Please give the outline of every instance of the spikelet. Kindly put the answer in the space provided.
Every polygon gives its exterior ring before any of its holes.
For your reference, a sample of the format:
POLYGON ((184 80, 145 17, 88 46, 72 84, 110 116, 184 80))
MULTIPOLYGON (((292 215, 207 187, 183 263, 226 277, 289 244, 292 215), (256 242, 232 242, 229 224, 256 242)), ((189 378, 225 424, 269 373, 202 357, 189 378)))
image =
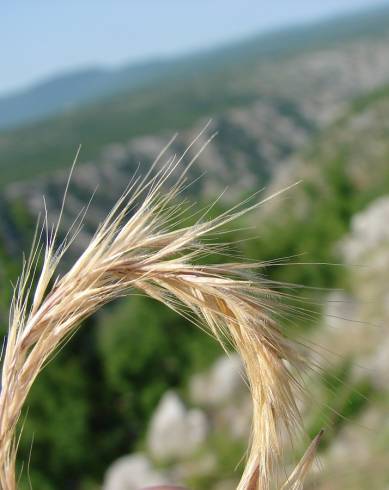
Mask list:
MULTIPOLYGON (((277 294, 259 281, 248 277, 247 272, 259 264, 234 263, 199 266, 199 258, 212 251, 212 246, 203 241, 203 237, 259 206, 245 202, 211 220, 200 219, 195 224, 177 229, 174 224, 181 209, 174 203, 183 186, 185 171, 166 194, 165 188, 180 162, 172 160, 157 171, 153 170, 143 179, 135 177, 125 193, 100 227, 86 249, 66 274, 57 278, 58 265, 70 242, 65 241, 59 249, 55 249, 58 227, 53 231, 46 244, 43 261, 34 291, 30 289, 38 262, 39 244, 34 247, 16 288, 11 310, 9 330, 3 359, 0 401, 0 484, 2 490, 15 490, 17 485, 15 471, 17 447, 17 424, 25 401, 35 379, 54 353, 84 320, 108 302, 137 290, 158 300, 182 314, 197 318, 200 325, 206 328, 224 345, 232 343, 242 357, 253 400, 253 433, 246 467, 237 490, 259 489, 266 490, 274 487, 276 470, 281 458, 281 433, 293 435, 300 422, 293 389, 298 385, 292 372, 302 369, 303 362, 294 344, 284 336, 271 314, 277 302, 277 294)), ((305 473, 313 454, 312 447, 309 454, 282 487, 294 489, 305 473)))

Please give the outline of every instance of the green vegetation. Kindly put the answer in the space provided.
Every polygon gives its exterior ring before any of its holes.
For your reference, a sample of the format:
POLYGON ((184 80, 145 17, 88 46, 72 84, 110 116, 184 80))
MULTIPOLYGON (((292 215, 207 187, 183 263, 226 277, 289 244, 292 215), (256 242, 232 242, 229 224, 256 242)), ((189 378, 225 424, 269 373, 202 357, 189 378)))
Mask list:
POLYGON ((15 180, 30 178, 40 173, 47 173, 59 168, 69 167, 80 141, 83 145, 82 159, 86 161, 97 157, 103 146, 114 141, 126 141, 136 136, 164 132, 173 132, 179 129, 185 129, 202 117, 208 118, 230 107, 245 105, 254 100, 252 95, 229 94, 219 89, 219 81, 222 75, 213 78, 211 86, 206 89, 197 79, 183 84, 176 83, 164 84, 157 89, 140 91, 134 94, 118 96, 107 102, 45 121, 36 125, 0 135, 1 177, 0 186, 15 180), (28 160, 28 166, 23 165, 28 160))
POLYGON ((311 415, 307 425, 307 431, 311 439, 324 427, 326 427, 326 431, 321 448, 323 450, 328 446, 335 436, 338 431, 346 424, 352 422, 369 402, 374 393, 374 389, 368 379, 362 380, 355 382, 352 381, 352 359, 347 359, 329 369, 322 375, 320 388, 315 390, 317 394, 311 415))
POLYGON ((190 478, 187 483, 188 488, 195 489, 200 488, 204 489, 212 488, 222 480, 231 479, 236 480, 237 476, 241 473, 244 467, 242 456, 247 448, 245 444, 224 434, 218 434, 211 438, 207 443, 207 447, 194 458, 194 464, 208 453, 216 456, 217 460, 215 472, 211 475, 200 475, 190 478))

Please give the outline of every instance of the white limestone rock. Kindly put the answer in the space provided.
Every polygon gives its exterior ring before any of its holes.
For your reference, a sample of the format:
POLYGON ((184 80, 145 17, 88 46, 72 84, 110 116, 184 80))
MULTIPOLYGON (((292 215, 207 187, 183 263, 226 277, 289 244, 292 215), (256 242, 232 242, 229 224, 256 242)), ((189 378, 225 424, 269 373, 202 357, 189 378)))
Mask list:
POLYGON ((192 379, 190 383, 189 389, 191 400, 196 404, 207 406, 218 406, 232 399, 244 390, 244 381, 242 377, 243 370, 241 360, 237 354, 230 354, 232 355, 222 357, 218 359, 208 372, 201 374, 195 375, 192 379))
POLYGON ((354 325, 354 322, 358 320, 359 306, 358 302, 355 297, 344 292, 333 290, 327 296, 323 316, 323 321, 326 327, 332 329, 347 328, 354 325))
POLYGON ((173 391, 168 391, 162 398, 152 418, 150 423, 147 441, 149 450, 151 455, 158 460, 165 461, 184 458, 189 456, 195 452, 205 441, 208 434, 208 422, 204 413, 198 409, 187 409, 177 394, 173 391))
POLYGON ((141 453, 135 453, 135 454, 124 456, 120 458, 111 465, 106 472, 103 483, 102 490, 138 490, 144 487, 165 484, 169 483, 166 477, 163 473, 157 471, 152 465, 147 457, 141 453))
POLYGON ((385 197, 377 199, 368 208, 361 212, 356 214, 352 219, 351 226, 351 232, 348 238, 342 244, 342 251, 345 261, 351 264, 355 264, 364 259, 369 253, 373 252, 379 247, 385 245, 389 245, 389 227, 385 225, 389 220, 389 197, 385 197))

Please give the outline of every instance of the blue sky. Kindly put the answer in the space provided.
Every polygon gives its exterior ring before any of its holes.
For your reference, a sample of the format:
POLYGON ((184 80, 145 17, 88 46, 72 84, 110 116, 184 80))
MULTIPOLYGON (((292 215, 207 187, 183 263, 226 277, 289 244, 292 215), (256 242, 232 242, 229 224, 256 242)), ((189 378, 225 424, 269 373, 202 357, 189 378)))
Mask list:
POLYGON ((136 61, 163 55, 174 55, 205 48, 272 28, 307 21, 375 4, 373 0, 214 0, 0 0, 0 58, 1 62, 0 93, 12 91, 59 72, 92 65, 113 65, 130 61, 136 61))

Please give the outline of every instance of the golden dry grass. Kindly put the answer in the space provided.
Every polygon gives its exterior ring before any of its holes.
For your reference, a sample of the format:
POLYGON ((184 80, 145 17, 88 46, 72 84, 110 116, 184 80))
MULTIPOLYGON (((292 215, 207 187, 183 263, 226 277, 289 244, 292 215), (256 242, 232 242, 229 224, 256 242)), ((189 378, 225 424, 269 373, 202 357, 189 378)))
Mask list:
MULTIPOLYGON (((300 387, 295 375, 305 366, 302 357, 293 342, 287 339, 272 317, 272 312, 277 306, 279 294, 270 290, 266 284, 247 274, 262 264, 232 262, 227 264, 199 265, 198 259, 215 249, 203 237, 261 205, 245 202, 211 220, 199 219, 195 224, 177 228, 182 206, 173 203, 184 186, 185 170, 167 194, 166 184, 181 162, 172 160, 158 170, 153 170, 143 179, 135 177, 125 193, 100 227, 86 249, 66 274, 57 277, 58 265, 72 239, 67 240, 56 250, 57 227, 49 233, 39 274, 36 270, 40 248, 38 239, 17 285, 10 314, 10 322, 2 369, 2 390, 0 396, 0 482, 2 490, 14 490, 17 486, 15 468, 17 449, 17 426, 23 406, 34 381, 54 353, 75 331, 83 320, 93 314, 106 303, 137 290, 158 300, 207 329, 224 345, 232 343, 242 357, 253 399, 252 436, 246 466, 238 490, 256 489, 267 490, 275 485, 275 471, 282 457, 281 435, 287 433, 292 440, 301 424, 294 393, 300 387)), ((318 438, 312 444, 294 472, 279 488, 298 489, 314 456, 318 438)))

